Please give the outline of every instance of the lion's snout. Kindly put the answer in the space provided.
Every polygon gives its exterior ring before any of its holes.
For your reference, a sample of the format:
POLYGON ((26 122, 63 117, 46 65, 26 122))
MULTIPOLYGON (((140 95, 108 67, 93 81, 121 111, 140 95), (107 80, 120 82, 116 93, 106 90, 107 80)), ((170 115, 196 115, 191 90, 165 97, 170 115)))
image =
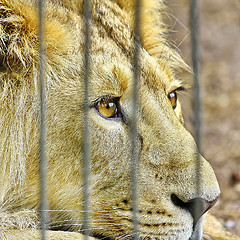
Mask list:
POLYGON ((186 210, 190 213, 193 218, 193 226, 195 227, 198 221, 204 213, 205 213, 213 207, 216 203, 219 197, 219 196, 215 198, 216 199, 210 201, 206 199, 202 198, 195 198, 190 200, 186 202, 181 200, 177 195, 173 194, 171 195, 171 199, 175 206, 179 207, 186 210))

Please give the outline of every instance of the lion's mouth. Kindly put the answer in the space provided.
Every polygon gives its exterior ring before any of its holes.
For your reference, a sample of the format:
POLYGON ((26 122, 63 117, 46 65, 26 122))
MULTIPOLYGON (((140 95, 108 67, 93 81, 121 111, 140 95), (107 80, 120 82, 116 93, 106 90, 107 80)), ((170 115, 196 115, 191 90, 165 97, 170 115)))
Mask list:
POLYGON ((194 222, 193 226, 193 230, 192 235, 189 239, 190 240, 198 240, 202 239, 203 225, 204 215, 206 214, 204 214, 196 221, 198 222, 194 222))

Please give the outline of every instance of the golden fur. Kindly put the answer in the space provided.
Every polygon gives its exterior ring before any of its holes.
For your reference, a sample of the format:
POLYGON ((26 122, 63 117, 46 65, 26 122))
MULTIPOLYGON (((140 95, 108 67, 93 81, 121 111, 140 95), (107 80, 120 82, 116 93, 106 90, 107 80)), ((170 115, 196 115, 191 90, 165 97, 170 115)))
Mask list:
MULTIPOLYGON (((189 211, 178 205, 172 200, 173 194, 183 205, 198 197, 212 202, 219 196, 220 190, 211 166, 198 153, 193 139, 183 126, 183 121, 179 102, 174 110, 168 95, 185 85, 175 77, 178 69, 186 66, 180 56, 168 46, 165 38, 166 32, 163 21, 164 6, 162 0, 144 0, 141 6, 141 40, 139 56, 141 72, 139 82, 139 99, 140 107, 137 116, 140 156, 138 174, 139 231, 142 239, 189 239, 192 234, 193 219, 189 211), (202 174, 200 193, 196 193, 195 159, 199 157, 202 174)), ((91 152, 91 160, 89 181, 90 187, 90 214, 93 237, 110 237, 110 239, 131 239, 132 230, 131 215, 131 196, 129 123, 131 119, 131 101, 133 81, 132 65, 133 51, 134 5, 132 1, 122 0, 92 0, 90 76, 89 117, 91 152), (97 104, 106 99, 116 101, 122 115, 108 120, 99 114, 97 104)), ((0 0, 0 224, 0 239, 39 239, 39 129, 39 79, 38 60, 39 56, 38 15, 34 0, 0 0)), ((51 239, 82 239, 83 201, 82 159, 83 103, 83 83, 84 23, 82 2, 75 0, 47 0, 46 4, 44 41, 45 45, 45 70, 47 113, 47 138, 46 142, 48 165, 47 191, 50 221, 48 234, 51 239)), ((213 230, 207 226, 217 222, 209 217, 204 236, 208 239, 238 239, 227 235, 218 225, 213 230)))

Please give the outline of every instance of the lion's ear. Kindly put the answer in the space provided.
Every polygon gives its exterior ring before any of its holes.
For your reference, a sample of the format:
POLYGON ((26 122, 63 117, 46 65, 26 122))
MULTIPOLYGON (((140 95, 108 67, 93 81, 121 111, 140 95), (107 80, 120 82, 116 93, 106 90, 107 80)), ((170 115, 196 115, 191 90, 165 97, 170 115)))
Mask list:
POLYGON ((59 0, 59 4, 60 3, 65 7, 70 10, 78 14, 80 13, 81 15, 83 12, 83 10, 84 0, 59 0))
MULTIPOLYGON (((148 51, 150 55, 159 55, 159 46, 163 44, 165 41, 163 36, 166 30, 163 24, 163 13, 167 11, 165 11, 165 6, 162 0, 140 0, 140 18, 141 16, 140 25, 140 35, 143 46, 148 51)), ((133 25, 134 23, 134 19, 136 3, 136 0, 111 0, 117 3, 121 8, 126 10, 132 17, 133 25)))
MULTIPOLYGON (((165 33, 165 29, 163 25, 163 17, 162 15, 164 11, 165 7, 163 0, 140 0, 141 4, 140 8, 141 14, 141 20, 140 24, 141 34, 141 40, 144 47, 151 55, 155 55, 159 54, 159 43, 164 42, 163 34, 165 33)), ((126 12, 129 17, 130 22, 127 23, 133 28, 134 26, 134 19, 136 4, 136 0, 110 0, 117 8, 117 5, 126 12)), ((83 10, 83 0, 59 0, 63 5, 74 12, 82 14, 83 10)), ((95 1, 92 1, 94 5, 95 1)))
MULTIPOLYGON (((141 20, 140 24, 141 34, 141 40, 144 47, 149 53, 149 54, 154 55, 159 54, 159 44, 164 41, 163 37, 165 30, 163 23, 163 18, 162 14, 167 11, 164 11, 165 7, 163 0, 141 0, 141 7, 140 5, 141 13, 141 20)), ((127 12, 130 20, 129 24, 133 29, 134 25, 134 17, 136 4, 136 0, 111 0, 111 2, 117 5, 122 9, 127 12)), ((60 2, 66 7, 71 10, 77 13, 81 13, 82 15, 83 9, 83 0, 61 0, 60 2)), ((96 1, 92 1, 93 3, 96 1)))
MULTIPOLYGON (((140 35, 141 41, 144 47, 148 52, 152 56, 156 57, 160 62, 164 59, 168 59, 169 66, 176 69, 176 70, 181 69, 185 69, 189 71, 189 68, 179 54, 167 44, 166 37, 168 35, 169 31, 164 23, 164 18, 169 17, 167 16, 166 5, 164 4, 164 0, 140 0, 140 35)), ((136 0, 110 0, 116 3, 123 9, 128 12, 132 20, 132 27, 134 27, 134 18, 135 14, 136 0)))

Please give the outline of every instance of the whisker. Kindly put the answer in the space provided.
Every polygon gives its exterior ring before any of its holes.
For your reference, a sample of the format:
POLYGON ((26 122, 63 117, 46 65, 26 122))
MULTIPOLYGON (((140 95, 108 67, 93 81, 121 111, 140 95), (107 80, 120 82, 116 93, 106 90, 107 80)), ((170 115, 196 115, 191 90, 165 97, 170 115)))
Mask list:
MULTIPOLYGON (((129 235, 130 237, 132 234, 130 236, 129 233, 114 233, 116 234, 109 235, 99 239, 102 240, 103 240, 110 237, 114 237, 116 238, 114 239, 125 239, 125 237, 129 235), (114 236, 119 236, 117 237, 114 236)), ((131 232, 133 232, 132 230, 131 232)))
MULTIPOLYGON (((43 211, 52 212, 73 212, 82 213, 86 212, 85 210, 81 210, 67 209, 47 209, 43 211)), ((114 210, 118 210, 116 209, 107 210, 97 209, 96 208, 92 210, 88 210, 89 213, 93 213, 94 211, 94 214, 98 215, 104 213, 109 213, 114 210)), ((33 209, 37 212, 41 212, 41 210, 37 209, 33 209)), ((32 211, 27 209, 26 209, 25 211, 32 211)))
POLYGON ((182 40, 176 47, 176 49, 180 49, 179 48, 185 40, 189 37, 190 33, 190 31, 182 40))
POLYGON ((133 231, 123 234, 119 239, 118 237, 119 240, 124 239, 128 238, 126 239, 128 239, 132 237, 133 236, 133 232, 135 231, 133 231))
POLYGON ((148 232, 148 234, 147 232, 143 238, 143 240, 146 239, 147 239, 147 238, 150 234, 151 231, 148 232))
MULTIPOLYGON (((91 222, 95 224, 93 225, 109 225, 120 226, 129 225, 126 223, 115 223, 107 222, 107 220, 92 220, 91 222)), ((78 224, 76 223, 80 222, 79 224, 84 220, 64 220, 62 221, 54 221, 50 223, 52 227, 53 225, 54 227, 54 224, 62 223, 60 224, 62 225, 66 223, 71 223, 75 224, 73 223, 78 224)))
POLYGON ((175 18, 175 22, 173 26, 174 28, 176 25, 176 23, 179 23, 181 27, 183 27, 186 31, 190 32, 190 31, 177 17, 170 13, 169 16, 173 18, 174 20, 175 18))

